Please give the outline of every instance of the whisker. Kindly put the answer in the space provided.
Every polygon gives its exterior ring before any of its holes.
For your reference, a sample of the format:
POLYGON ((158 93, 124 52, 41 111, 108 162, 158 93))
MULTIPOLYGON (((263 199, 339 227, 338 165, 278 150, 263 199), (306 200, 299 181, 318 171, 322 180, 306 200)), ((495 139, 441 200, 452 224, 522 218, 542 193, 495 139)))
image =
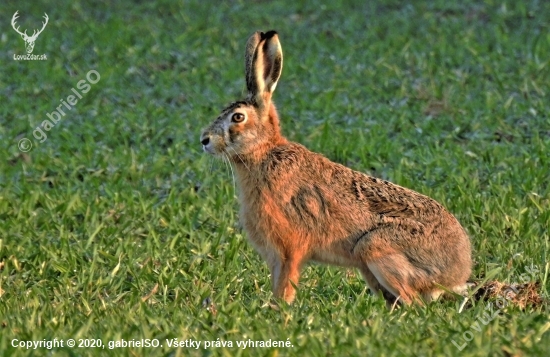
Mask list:
POLYGON ((226 160, 225 153, 222 153, 222 159, 224 163, 224 165, 227 169, 227 164, 226 160))
POLYGON ((236 151, 234 148, 231 148, 235 153, 239 159, 247 169, 250 173, 250 169, 246 164, 242 158, 236 151))
POLYGON ((214 158, 210 156, 211 157, 208 157, 209 162, 208 169, 208 173, 212 175, 213 169, 214 158))
POLYGON ((234 173, 232 168, 230 159, 229 158, 229 154, 224 149, 223 154, 224 152, 224 158, 228 160, 227 161, 229 165, 230 168, 233 181, 234 190, 234 194, 236 194, 236 186, 234 173))

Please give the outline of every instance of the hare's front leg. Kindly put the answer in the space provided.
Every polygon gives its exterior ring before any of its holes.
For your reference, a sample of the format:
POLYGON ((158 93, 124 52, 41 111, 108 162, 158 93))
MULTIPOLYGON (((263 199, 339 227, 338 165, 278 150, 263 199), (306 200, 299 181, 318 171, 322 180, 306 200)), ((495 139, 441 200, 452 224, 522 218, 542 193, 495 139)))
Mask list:
POLYGON ((302 257, 295 254, 291 254, 286 257, 272 256, 270 260, 270 265, 272 284, 272 290, 275 297, 284 299, 287 303, 291 303, 295 297, 295 290, 294 286, 297 286, 299 279, 302 262, 302 257))

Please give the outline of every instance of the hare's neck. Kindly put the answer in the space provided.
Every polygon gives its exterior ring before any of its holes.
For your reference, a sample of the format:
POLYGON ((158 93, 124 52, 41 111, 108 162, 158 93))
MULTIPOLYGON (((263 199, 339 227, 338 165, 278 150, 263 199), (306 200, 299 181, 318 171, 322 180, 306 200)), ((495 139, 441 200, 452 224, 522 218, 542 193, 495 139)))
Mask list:
POLYGON ((252 201, 256 201, 258 197, 260 184, 262 181, 262 176, 261 163, 259 163, 255 160, 253 160, 247 155, 245 156, 239 155, 231 158, 231 164, 235 169, 235 173, 238 189, 239 200, 241 204, 252 201))
POLYGON ((236 177, 239 182, 239 185, 242 189, 248 186, 257 186, 263 179, 264 172, 262 167, 263 163, 273 150, 278 147, 287 145, 289 143, 287 139, 282 136, 278 136, 258 147, 251 153, 235 155, 230 159, 235 169, 236 177))

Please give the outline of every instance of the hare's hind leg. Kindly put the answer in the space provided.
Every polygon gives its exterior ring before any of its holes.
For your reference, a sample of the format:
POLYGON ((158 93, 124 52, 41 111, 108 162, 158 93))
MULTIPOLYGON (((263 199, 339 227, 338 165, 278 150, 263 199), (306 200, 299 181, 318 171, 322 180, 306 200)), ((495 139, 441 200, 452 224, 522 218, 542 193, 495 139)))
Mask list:
POLYGON ((369 269, 383 287, 405 304, 409 304, 415 300, 417 296, 417 293, 413 287, 409 284, 410 276, 414 275, 411 268, 410 264, 404 256, 397 254, 391 254, 366 263, 369 269))
POLYGON ((397 295, 396 295, 388 290, 382 285, 380 283, 375 276, 369 269, 366 264, 360 268, 360 270, 369 287, 372 293, 376 295, 381 292, 383 297, 386 301, 388 305, 393 305, 397 299, 397 295))
POLYGON ((444 293, 444 291, 440 289, 437 288, 430 291, 424 292, 421 295, 423 299, 426 303, 430 303, 430 302, 438 300, 444 293))
POLYGON ((395 245, 399 238, 407 233, 393 227, 383 227, 373 230, 366 234, 358 241, 353 249, 353 254, 357 256, 363 262, 379 284, 401 302, 408 304, 419 298, 418 292, 426 290, 424 288, 429 278, 425 272, 415 267, 409 260, 402 251, 403 248, 395 245))
MULTIPOLYGON (((442 296, 445 298, 453 297, 452 294, 447 294, 444 290, 437 288, 433 288, 435 289, 422 293, 422 296, 425 302, 429 302, 434 301, 438 299, 442 296)), ((462 284, 451 288, 450 290, 455 293, 466 297, 468 294, 468 290, 469 284, 462 284)))

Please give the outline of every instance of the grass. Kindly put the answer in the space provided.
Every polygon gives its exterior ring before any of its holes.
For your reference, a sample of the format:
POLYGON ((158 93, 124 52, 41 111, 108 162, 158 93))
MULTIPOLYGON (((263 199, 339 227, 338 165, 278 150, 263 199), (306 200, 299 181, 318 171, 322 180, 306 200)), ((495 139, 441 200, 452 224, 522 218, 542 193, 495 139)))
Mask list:
POLYGON ((275 95, 286 136, 353 168, 404 185, 437 199, 456 215, 472 236, 475 264, 472 279, 481 280, 491 271, 503 282, 538 281, 542 297, 549 298, 550 156, 550 4, 543 1, 417 1, 412 5, 397 1, 332 1, 322 6, 297 2, 227 2, 214 7, 203 1, 63 1, 21 2, 7 0, 0 7, 1 102, 0 115, 0 351, 3 356, 51 355, 194 356, 549 356, 550 348, 548 304, 523 310, 510 305, 500 311, 481 301, 459 313, 460 302, 449 301, 388 311, 380 298, 370 295, 358 272, 333 267, 307 266, 294 305, 275 310, 267 307, 271 297, 268 270, 238 227, 236 195, 228 168, 203 154, 198 140, 201 129, 217 116, 218 110, 244 93, 243 58, 245 40, 255 29, 278 29, 285 55, 285 67, 275 95), (117 340, 159 339, 162 348, 68 348, 29 350, 12 347, 12 340, 49 340, 56 339, 101 339, 104 345, 117 340), (93 68, 102 77, 47 134, 42 143, 31 134, 93 68), (21 28, 38 27, 45 11, 50 22, 37 40, 33 54, 47 54, 48 61, 14 61, 13 54, 24 54, 24 43, 9 25, 9 19, 19 9, 21 28), (233 341, 234 347, 197 349, 167 347, 172 340, 233 341), (291 348, 236 348, 236 340, 289 340, 291 348), (33 149, 24 155, 16 146, 23 136, 32 140, 33 149), (486 325, 478 322, 489 307, 497 317, 486 325))

